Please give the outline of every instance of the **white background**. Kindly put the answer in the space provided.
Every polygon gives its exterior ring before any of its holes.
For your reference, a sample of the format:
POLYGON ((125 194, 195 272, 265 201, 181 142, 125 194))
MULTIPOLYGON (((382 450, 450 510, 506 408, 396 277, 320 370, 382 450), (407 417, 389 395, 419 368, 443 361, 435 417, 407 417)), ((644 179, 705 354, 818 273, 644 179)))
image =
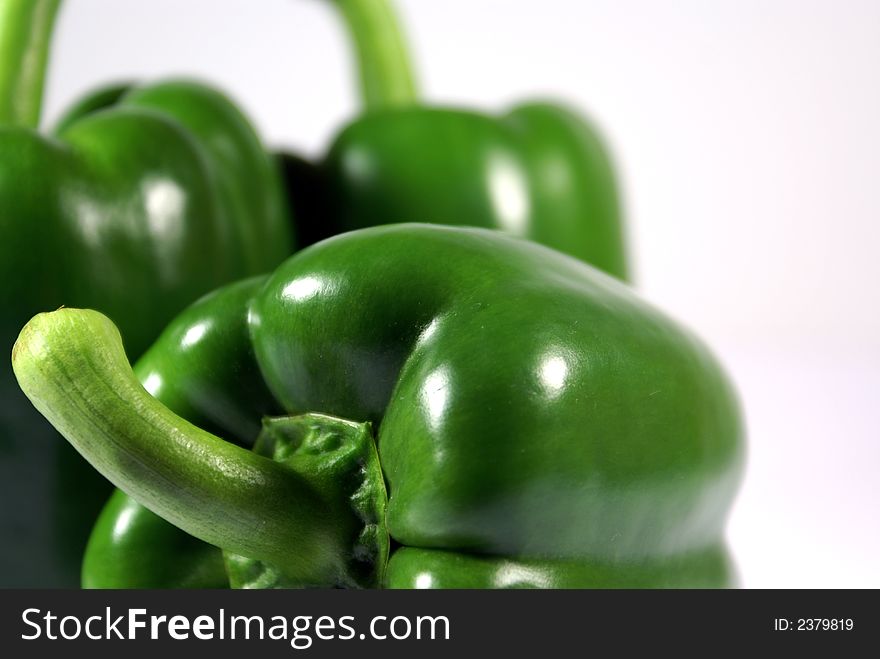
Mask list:
MULTIPOLYGON (((745 587, 880 587, 880 431, 880 294, 880 3, 867 0, 683 0, 672 3, 647 0, 398 0, 416 57, 424 95, 431 101, 500 111, 523 97, 560 96, 597 120, 612 146, 623 182, 640 292, 700 333, 716 350, 739 385, 749 426, 749 461, 746 479, 728 530, 745 587)), ((226 88, 243 105, 270 144, 319 155, 336 129, 357 111, 348 51, 337 18, 323 0, 67 0, 59 21, 44 113, 49 121, 86 88, 113 80, 187 74, 201 76, 226 88)))

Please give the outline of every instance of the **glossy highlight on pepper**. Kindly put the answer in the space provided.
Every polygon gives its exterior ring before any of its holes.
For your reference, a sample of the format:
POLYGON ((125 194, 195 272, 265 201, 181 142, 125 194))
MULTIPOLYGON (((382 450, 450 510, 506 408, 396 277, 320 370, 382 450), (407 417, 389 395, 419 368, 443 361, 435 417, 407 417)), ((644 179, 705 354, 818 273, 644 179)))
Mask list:
MULTIPOLYGON (((116 534, 114 520, 138 506, 117 496, 90 540, 83 581, 93 587, 185 587, 195 580, 161 564, 174 561, 187 533, 223 550, 226 583, 235 587, 724 587, 734 579, 723 536, 725 520, 741 476, 744 432, 734 391, 717 363, 701 342, 611 277, 553 250, 487 230, 419 225, 397 225, 357 231, 322 242, 293 256, 267 278, 250 279, 207 296, 180 315, 136 365, 137 380, 125 360, 115 328, 99 314, 73 309, 38 315, 22 332, 12 357, 19 384, 38 409, 104 474, 146 508, 143 527, 116 534), (131 572, 103 568, 118 561, 132 567, 131 572), (178 537, 162 518, 181 528, 178 537)), ((216 550, 191 542, 183 564, 211 561, 201 583, 225 581, 216 550)))

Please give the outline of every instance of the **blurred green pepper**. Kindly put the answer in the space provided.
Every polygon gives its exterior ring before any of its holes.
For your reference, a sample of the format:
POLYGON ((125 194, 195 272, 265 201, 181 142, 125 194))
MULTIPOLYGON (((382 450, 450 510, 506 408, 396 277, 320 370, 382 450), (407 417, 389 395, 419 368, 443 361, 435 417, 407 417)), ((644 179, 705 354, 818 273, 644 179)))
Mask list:
POLYGON ((495 228, 525 237, 581 259, 621 279, 629 277, 617 184, 607 152, 595 129, 572 110, 557 104, 528 102, 498 117, 461 109, 420 105, 403 36, 388 0, 331 0, 345 21, 355 46, 366 113, 347 126, 336 138, 323 161, 314 165, 293 156, 284 160, 291 202, 298 218, 309 217, 302 232, 303 246, 344 231, 390 222, 423 222, 495 228))

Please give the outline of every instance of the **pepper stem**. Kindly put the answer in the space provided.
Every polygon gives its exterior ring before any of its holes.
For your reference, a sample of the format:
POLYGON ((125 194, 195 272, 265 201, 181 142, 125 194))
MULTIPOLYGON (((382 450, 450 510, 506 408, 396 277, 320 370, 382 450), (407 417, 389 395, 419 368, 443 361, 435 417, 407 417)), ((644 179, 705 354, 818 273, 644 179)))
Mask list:
POLYGON ((389 0, 330 0, 340 12, 353 43, 359 75, 363 103, 368 110, 374 110, 412 105, 419 99, 407 45, 397 17, 389 0))
MULTIPOLYGON (((366 581, 351 569, 353 553, 364 551, 358 544, 364 534, 364 521, 354 510, 345 487, 331 487, 327 482, 345 482, 338 473, 328 481, 327 466, 340 465, 357 474, 376 473, 378 462, 367 424, 348 423, 357 439, 366 431, 369 441, 366 460, 372 459, 373 467, 365 469, 361 460, 339 457, 351 453, 338 424, 332 428, 340 437, 322 441, 320 433, 305 444, 306 458, 294 456, 306 433, 302 430, 298 443, 289 441, 282 451, 272 442, 268 458, 234 445, 185 421, 148 394, 137 380, 128 364, 118 330, 108 318, 93 310, 64 309, 37 315, 24 327, 12 351, 13 368, 21 388, 36 407, 99 472, 146 507, 192 535, 229 552, 273 567, 287 584, 306 586, 347 586, 372 585, 380 579, 387 550, 379 551, 374 571, 366 581), (323 450, 324 461, 314 457, 323 450)), ((372 507, 384 510, 384 487, 371 491, 381 502, 372 507)), ((321 421, 299 424, 306 429, 321 425, 321 421)))
POLYGON ((39 125, 46 68, 53 26, 61 0, 4 0, 0 5, 0 125, 14 125, 35 128, 39 125))

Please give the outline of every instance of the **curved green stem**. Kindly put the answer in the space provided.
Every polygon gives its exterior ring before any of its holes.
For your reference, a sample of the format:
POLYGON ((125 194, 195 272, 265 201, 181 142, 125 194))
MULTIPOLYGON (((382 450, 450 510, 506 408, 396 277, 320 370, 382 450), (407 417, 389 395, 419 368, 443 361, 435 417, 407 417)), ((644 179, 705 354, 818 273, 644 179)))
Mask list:
POLYGON ((94 310, 64 309, 37 315, 24 327, 12 351, 13 368, 21 388, 36 407, 104 476, 151 510, 192 535, 236 554, 267 563, 282 573, 289 584, 330 586, 351 585, 350 556, 363 524, 338 489, 328 488, 323 467, 307 460, 291 460, 289 448, 282 463, 235 446, 185 421, 148 394, 136 379, 126 359, 119 332, 110 320, 94 310))
POLYGON ((340 12, 352 39, 359 73, 363 102, 367 109, 372 110, 411 105, 417 102, 418 94, 405 39, 397 18, 389 0, 330 0, 340 12))
POLYGON ((3 0, 0 4, 0 125, 15 125, 36 128, 39 123, 46 68, 53 25, 61 0, 3 0))

